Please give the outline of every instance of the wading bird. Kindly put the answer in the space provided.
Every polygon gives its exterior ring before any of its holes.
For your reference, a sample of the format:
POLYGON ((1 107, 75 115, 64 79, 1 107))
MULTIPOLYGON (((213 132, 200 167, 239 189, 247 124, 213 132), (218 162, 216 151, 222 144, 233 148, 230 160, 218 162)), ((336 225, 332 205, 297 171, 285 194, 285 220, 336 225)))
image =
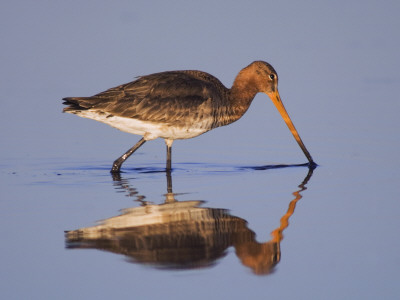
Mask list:
POLYGON ((316 165, 301 139, 282 103, 278 91, 278 75, 271 65, 263 61, 255 61, 240 71, 230 89, 226 88, 217 78, 205 72, 192 70, 162 72, 140 77, 136 80, 107 90, 91 97, 71 97, 63 98, 64 104, 69 106, 62 111, 105 123, 122 131, 143 136, 136 144, 120 157, 114 161, 111 172, 118 173, 124 161, 147 141, 159 138, 164 138, 167 148, 167 158, 166 169, 171 170, 171 148, 174 140, 193 138, 215 128, 230 124, 242 117, 249 107, 256 94, 260 92, 267 94, 275 105, 311 165, 316 165))

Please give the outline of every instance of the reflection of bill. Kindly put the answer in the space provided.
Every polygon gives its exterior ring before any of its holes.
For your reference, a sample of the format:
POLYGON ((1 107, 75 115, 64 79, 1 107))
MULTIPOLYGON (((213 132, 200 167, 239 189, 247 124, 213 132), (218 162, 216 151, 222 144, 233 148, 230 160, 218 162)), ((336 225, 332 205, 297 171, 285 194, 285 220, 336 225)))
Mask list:
MULTIPOLYGON (((295 199, 290 202, 288 211, 281 219, 281 225, 271 233, 273 239, 264 243, 258 243, 255 238, 255 233, 247 227, 247 222, 243 219, 230 215, 227 209, 206 208, 201 207, 202 201, 175 201, 171 186, 171 177, 168 178, 169 186, 165 204, 155 205, 143 202, 143 206, 132 208, 124 209, 120 215, 103 220, 99 225, 66 232, 66 248, 94 248, 125 255, 129 261, 151 265, 159 268, 176 269, 188 269, 212 266, 219 258, 223 257, 230 246, 234 247, 237 255, 243 264, 252 269, 255 274, 267 274, 272 272, 275 266, 280 260, 280 242, 283 238, 282 232, 288 225, 288 220, 293 213, 297 202, 301 197, 300 192, 306 189, 305 185, 312 175, 312 169, 299 187, 300 189, 294 192, 295 199)), ((126 181, 120 179, 118 182, 132 193, 132 188, 127 187, 126 181)))

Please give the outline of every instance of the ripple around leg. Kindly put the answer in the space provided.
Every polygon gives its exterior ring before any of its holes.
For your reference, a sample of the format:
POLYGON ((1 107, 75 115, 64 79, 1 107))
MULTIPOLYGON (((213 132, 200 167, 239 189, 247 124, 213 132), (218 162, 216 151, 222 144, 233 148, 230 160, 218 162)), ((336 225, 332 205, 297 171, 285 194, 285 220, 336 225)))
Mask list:
MULTIPOLYGON (((257 165, 243 165, 235 164, 213 163, 185 162, 173 163, 171 172, 176 175, 181 174, 207 174, 236 173, 256 171, 263 171, 277 169, 300 167, 307 167, 312 169, 316 169, 316 165, 310 165, 309 163, 299 164, 279 164, 257 165)), ((164 163, 147 163, 130 167, 129 164, 121 169, 121 174, 151 174, 164 173, 167 171, 165 167, 164 163)), ((60 173, 73 171, 77 172, 81 171, 88 172, 95 172, 100 173, 97 175, 106 174, 110 171, 110 164, 101 162, 90 165, 70 166, 62 169, 60 173)))

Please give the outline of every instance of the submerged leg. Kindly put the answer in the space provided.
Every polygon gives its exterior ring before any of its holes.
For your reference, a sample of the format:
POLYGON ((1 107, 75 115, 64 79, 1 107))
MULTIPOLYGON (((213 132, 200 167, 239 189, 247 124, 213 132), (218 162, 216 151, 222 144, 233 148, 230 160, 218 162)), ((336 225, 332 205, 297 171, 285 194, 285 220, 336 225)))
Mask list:
POLYGON ((136 151, 136 150, 146 142, 147 141, 143 138, 136 143, 136 144, 120 157, 116 160, 114 162, 112 168, 110 172, 113 173, 119 173, 120 171, 121 166, 126 159, 136 151))
POLYGON ((165 139, 165 141, 167 148, 167 157, 166 170, 170 171, 171 169, 171 156, 172 146, 173 140, 165 139))

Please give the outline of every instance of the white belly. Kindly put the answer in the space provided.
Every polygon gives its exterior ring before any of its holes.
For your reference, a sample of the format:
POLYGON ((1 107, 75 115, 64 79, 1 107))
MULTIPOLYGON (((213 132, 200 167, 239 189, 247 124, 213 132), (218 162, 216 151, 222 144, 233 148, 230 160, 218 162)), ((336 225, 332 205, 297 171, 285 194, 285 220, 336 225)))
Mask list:
POLYGON ((143 136, 147 140, 152 140, 158 138, 158 137, 171 140, 192 138, 207 132, 211 127, 212 121, 211 119, 198 122, 194 125, 186 126, 176 126, 168 124, 158 123, 145 121, 141 121, 136 119, 114 116, 108 114, 90 110, 82 110, 84 111, 71 112, 81 117, 92 119, 109 125, 122 131, 143 136))

